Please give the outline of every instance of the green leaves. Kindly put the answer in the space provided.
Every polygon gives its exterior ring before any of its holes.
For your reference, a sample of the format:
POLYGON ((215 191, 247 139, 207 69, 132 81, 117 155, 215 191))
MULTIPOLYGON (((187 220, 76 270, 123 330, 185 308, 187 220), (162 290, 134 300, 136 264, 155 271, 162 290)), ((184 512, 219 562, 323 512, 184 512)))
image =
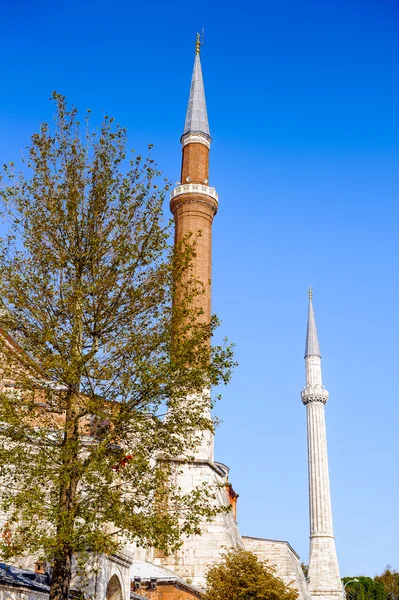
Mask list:
POLYGON ((345 589, 348 600, 389 600, 389 595, 388 597, 383 584, 379 581, 380 577, 373 578, 362 576, 357 576, 355 577, 346 577, 342 579, 344 586, 347 582, 345 589), (358 581, 354 581, 355 578, 358 581))
MULTIPOLYGON (((387 594, 388 600, 399 600, 399 572, 397 569, 393 569, 390 565, 387 565, 384 572, 379 576, 375 577, 375 582, 382 586, 387 594)), ((379 596, 377 600, 380 600, 379 596)))
POLYGON ((261 562, 253 553, 243 550, 237 550, 226 553, 223 557, 221 564, 210 568, 206 578, 207 584, 205 600, 247 600, 294 600, 298 598, 298 592, 285 585, 282 580, 275 576, 275 569, 266 563, 261 562))
POLYGON ((208 346, 218 321, 204 324, 195 299, 203 294, 203 287, 192 275, 191 263, 196 249, 193 235, 178 248, 170 247, 171 225, 164 225, 163 204, 168 187, 152 159, 134 155, 129 162, 126 157, 126 131, 106 116, 98 131, 91 131, 89 116, 82 127, 75 108, 68 109, 64 96, 53 93, 57 108, 54 129, 45 123, 33 137, 27 161, 32 176, 26 177, 5 166, 0 198, 11 227, 0 245, 0 355, 3 380, 10 384, 1 392, 0 413, 2 443, 0 447, 0 504, 10 515, 0 545, 3 558, 39 551, 67 565, 71 555, 91 549, 96 552, 112 552, 124 538, 169 552, 178 546, 181 535, 198 531, 200 519, 214 517, 213 491, 202 487, 188 495, 171 484, 166 460, 194 450, 200 431, 214 428, 209 413, 209 387, 229 380, 233 363, 231 346, 208 346))

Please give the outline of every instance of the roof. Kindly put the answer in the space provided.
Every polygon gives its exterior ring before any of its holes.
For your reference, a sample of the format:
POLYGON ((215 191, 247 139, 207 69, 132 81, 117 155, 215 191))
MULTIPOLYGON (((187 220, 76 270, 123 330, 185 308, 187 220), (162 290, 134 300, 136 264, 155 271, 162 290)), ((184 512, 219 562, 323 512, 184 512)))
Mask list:
POLYGON ((7 585, 15 587, 25 587, 45 593, 49 593, 50 585, 50 578, 48 574, 40 574, 32 571, 21 569, 15 567, 4 563, 0 563, 0 585, 7 585))
POLYGON ((194 132, 200 132, 210 137, 210 133, 207 112, 203 79, 199 53, 195 57, 189 98, 183 135, 194 132))
POLYGON ((131 571, 132 577, 139 577, 144 580, 149 580, 155 577, 159 581, 177 581, 183 583, 187 583, 177 575, 177 574, 170 570, 164 567, 149 562, 141 561, 136 561, 132 563, 131 571))
POLYGON ((148 600, 148 598, 147 596, 143 596, 140 594, 139 594, 136 592, 131 591, 130 594, 130 599, 133 600, 148 600))
POLYGON ((151 578, 156 578, 158 584, 165 584, 169 583, 193 592, 200 594, 202 591, 201 589, 188 583, 172 571, 159 565, 144 561, 134 561, 131 567, 131 578, 139 577, 143 581, 150 581, 151 578))
POLYGON ((305 353, 305 358, 308 356, 321 356, 320 351, 314 313, 312 300, 311 296, 309 299, 308 316, 307 332, 306 336, 305 353))

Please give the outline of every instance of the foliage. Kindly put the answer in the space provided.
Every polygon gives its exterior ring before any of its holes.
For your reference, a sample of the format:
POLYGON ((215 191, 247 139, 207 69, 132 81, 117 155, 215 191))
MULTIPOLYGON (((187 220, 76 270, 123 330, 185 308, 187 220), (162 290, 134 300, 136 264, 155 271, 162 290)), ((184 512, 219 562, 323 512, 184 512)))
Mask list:
POLYGON ((344 584, 350 582, 346 587, 346 596, 348 600, 399 600, 399 572, 388 565, 383 573, 373 579, 369 577, 360 576, 352 577, 346 577, 342 580, 344 584), (353 579, 357 579, 359 582, 353 582, 353 579))
POLYGON ((231 347, 209 345, 218 319, 204 324, 197 299, 204 291, 192 275, 191 264, 196 240, 187 239, 174 251, 170 246, 170 226, 163 225, 162 206, 167 188, 151 158, 126 157, 126 131, 106 116, 99 131, 91 131, 88 115, 84 127, 79 123, 76 109, 69 110, 63 97, 54 93, 57 109, 55 131, 45 123, 33 137, 26 162, 32 177, 14 173, 13 165, 5 165, 0 193, 10 228, 0 245, 0 295, 3 305, 0 313, 2 374, 7 386, 1 394, 0 501, 9 518, 2 530, 0 550, 4 560, 29 552, 46 556, 54 564, 50 597, 66 600, 70 583, 72 555, 83 556, 88 549, 95 553, 113 553, 126 539, 169 552, 178 546, 182 534, 198 533, 201 520, 214 517, 213 492, 205 487, 186 493, 172 484, 169 459, 193 452, 201 431, 214 428, 209 413, 209 387, 228 381, 233 363, 231 347))
POLYGON ((388 600, 399 600, 399 571, 393 568, 388 564, 385 570, 381 575, 375 577, 375 581, 383 584, 385 591, 386 591, 388 600))
POLYGON ((285 585, 283 581, 274 575, 275 569, 259 560, 253 553, 243 550, 237 550, 226 553, 221 564, 211 567, 207 574, 207 589, 205 600, 249 600, 294 600, 299 597, 296 591, 285 585))
POLYGON ((344 585, 349 582, 345 589, 347 600, 387 600, 387 595, 382 584, 369 577, 361 576, 354 577, 346 577, 342 579, 344 585), (353 579, 357 579, 358 581, 354 583, 353 579))
POLYGON ((306 579, 308 576, 309 566, 302 562, 301 565, 301 567, 305 577, 306 579))

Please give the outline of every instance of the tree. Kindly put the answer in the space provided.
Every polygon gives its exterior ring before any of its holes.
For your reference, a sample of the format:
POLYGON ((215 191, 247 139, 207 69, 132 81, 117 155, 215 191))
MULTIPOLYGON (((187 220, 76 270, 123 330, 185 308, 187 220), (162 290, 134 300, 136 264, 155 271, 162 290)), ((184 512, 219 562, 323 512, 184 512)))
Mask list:
POLYGON ((10 229, 0 244, 1 349, 2 379, 11 386, 1 394, 0 503, 8 516, 1 533, 1 552, 4 560, 27 553, 46 557, 53 565, 49 600, 67 600, 70 586, 72 556, 84 559, 87 552, 111 554, 127 540, 169 552, 177 547, 182 534, 199 533, 199 522, 216 514, 212 490, 204 487, 187 494, 172 484, 169 459, 192 452, 202 431, 214 428, 207 411, 209 387, 229 380, 233 364, 231 346, 209 344, 218 320, 204 323, 196 299, 204 291, 189 270, 196 240, 186 239, 177 250, 170 247, 170 226, 163 226, 162 205, 167 187, 151 158, 126 157, 126 131, 106 116, 98 132, 90 130, 89 114, 82 127, 75 108, 68 109, 64 96, 52 94, 57 106, 55 129, 44 123, 33 137, 26 164, 32 175, 15 174, 12 164, 5 166, 0 194, 10 229))
POLYGON ((308 578, 308 576, 309 566, 302 562, 301 564, 301 568, 303 572, 306 579, 308 578))
POLYGON ((298 592, 285 585, 283 581, 274 575, 275 569, 258 559, 253 553, 243 550, 237 550, 226 553, 223 557, 221 564, 211 567, 207 573, 206 582, 206 591, 205 600, 247 600, 294 600, 298 598, 298 592))
POLYGON ((369 577, 361 576, 357 576, 355 577, 346 577, 342 579, 343 584, 349 582, 345 589, 347 600, 387 600, 387 596, 382 584, 369 577), (358 581, 353 581, 355 579, 358 581))
POLYGON ((383 585, 386 593, 387 593, 388 600, 399 600, 399 571, 393 568, 388 564, 385 570, 381 575, 375 577, 375 581, 383 585))

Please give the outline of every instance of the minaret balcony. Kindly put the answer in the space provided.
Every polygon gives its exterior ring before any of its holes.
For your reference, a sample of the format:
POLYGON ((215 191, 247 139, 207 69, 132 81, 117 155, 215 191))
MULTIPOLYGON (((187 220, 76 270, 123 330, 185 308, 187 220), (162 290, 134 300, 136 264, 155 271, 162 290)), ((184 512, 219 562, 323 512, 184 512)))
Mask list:
POLYGON ((328 400, 329 394, 327 390, 323 388, 304 388, 301 393, 301 397, 303 404, 307 405, 308 403, 319 402, 326 404, 327 400, 328 400))
POLYGON ((206 185, 193 183, 181 184, 183 185, 178 186, 171 191, 170 199, 172 200, 178 196, 185 194, 203 194, 208 196, 212 198, 218 203, 218 194, 214 187, 210 187, 206 185))

